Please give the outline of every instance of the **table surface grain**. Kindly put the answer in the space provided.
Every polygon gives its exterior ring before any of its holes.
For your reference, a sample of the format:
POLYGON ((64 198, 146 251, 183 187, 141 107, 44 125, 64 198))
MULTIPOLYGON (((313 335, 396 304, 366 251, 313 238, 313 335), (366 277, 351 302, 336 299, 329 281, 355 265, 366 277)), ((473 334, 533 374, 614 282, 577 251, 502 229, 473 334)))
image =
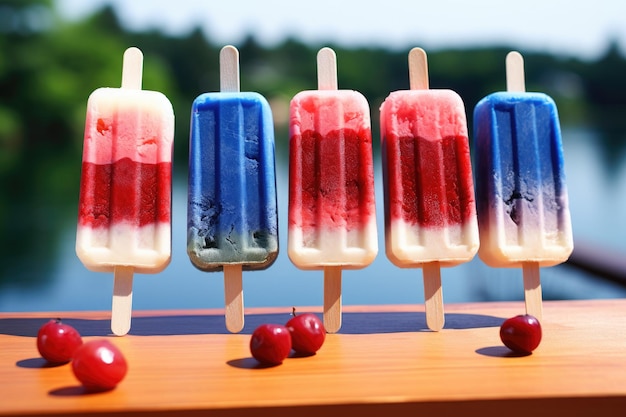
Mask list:
MULTIPOLYGON (((249 355, 250 334, 258 324, 267 322, 284 323, 290 318, 291 308, 246 308, 246 325, 240 334, 227 333, 222 310, 134 311, 131 332, 122 338, 110 335, 110 312, 0 313, 0 416, 77 415, 235 416, 239 415, 310 416, 330 412, 366 415, 415 415, 426 412, 444 415, 517 416, 566 415, 626 415, 626 300, 549 301, 544 303, 543 342, 532 355, 514 356, 499 340, 499 327, 504 319, 523 312, 522 302, 446 304, 446 324, 441 332, 428 331, 422 305, 344 306, 342 330, 327 336, 324 346, 315 356, 291 357, 276 367, 262 367, 249 355), (108 338, 122 350, 129 364, 128 376, 112 391, 97 393, 86 393, 72 374, 70 365, 50 366, 38 355, 35 342, 38 328, 49 319, 59 317, 77 328, 85 339, 108 338)), ((318 308, 304 308, 300 310, 320 312, 318 308)))

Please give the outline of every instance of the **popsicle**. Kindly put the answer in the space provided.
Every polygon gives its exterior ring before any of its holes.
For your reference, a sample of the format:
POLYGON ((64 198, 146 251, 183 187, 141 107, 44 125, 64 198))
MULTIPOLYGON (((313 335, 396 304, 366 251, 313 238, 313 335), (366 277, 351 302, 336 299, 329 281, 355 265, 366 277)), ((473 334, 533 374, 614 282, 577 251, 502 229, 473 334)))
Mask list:
POLYGON ((427 326, 437 332, 445 325, 440 267, 451 267, 471 260, 478 250, 479 242, 467 125, 463 101, 456 92, 446 89, 429 89, 427 57, 423 49, 414 47, 409 54, 410 90, 393 91, 384 101, 380 110, 381 137, 385 202, 385 239, 387 256, 394 265, 403 268, 421 267, 423 271, 427 326))
POLYGON ((239 52, 234 46, 225 46, 220 53, 220 92, 203 93, 192 104, 189 164, 187 251, 192 264, 202 271, 223 271, 225 287, 225 316, 227 330, 237 333, 243 328, 244 320, 242 270, 259 270, 267 268, 274 262, 278 253, 278 235, 273 120, 270 106, 263 96, 254 92, 240 92, 239 52))
POLYGON ((341 279, 342 269, 357 269, 366 267, 375 259, 378 249, 375 210, 374 177, 369 106, 364 96, 353 90, 338 90, 336 58, 335 52, 329 48, 322 48, 317 54, 318 78, 318 90, 302 91, 292 98, 290 106, 288 256, 298 268, 307 270, 324 269, 324 324, 327 331, 333 333, 341 328, 341 279))
POLYGON ((138 48, 129 48, 124 52, 121 88, 98 88, 88 98, 81 176, 76 246, 77 256, 87 268, 94 271, 114 273, 114 281, 111 328, 115 335, 124 335, 129 331, 131 322, 133 273, 159 273, 169 264, 171 255, 171 174, 174 131, 174 114, 170 101, 161 92, 142 90, 143 55, 138 48))
POLYGON ((522 267, 525 292, 526 312, 542 319, 542 300, 540 278, 540 267, 552 266, 567 260, 573 249, 572 227, 565 179, 563 153, 560 127, 556 105, 550 97, 543 93, 525 92, 523 57, 513 50, 506 58, 507 91, 493 93, 482 99, 474 108, 474 128, 475 132, 477 209, 481 242, 479 257, 488 265, 494 267, 522 267))

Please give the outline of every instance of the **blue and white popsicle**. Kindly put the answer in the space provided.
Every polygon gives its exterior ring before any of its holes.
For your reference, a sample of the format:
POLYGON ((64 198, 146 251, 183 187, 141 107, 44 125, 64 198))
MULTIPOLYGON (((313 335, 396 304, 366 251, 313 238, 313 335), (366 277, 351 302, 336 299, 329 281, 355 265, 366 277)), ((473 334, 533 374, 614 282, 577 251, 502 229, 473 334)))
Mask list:
POLYGON ((517 52, 511 52, 507 57, 507 92, 496 92, 482 99, 474 108, 474 129, 476 168, 476 198, 480 240, 479 257, 488 265, 494 267, 523 267, 527 313, 540 319, 542 314, 539 268, 556 265, 567 260, 573 249, 572 227, 565 179, 563 151, 558 113, 554 101, 547 94, 525 91, 523 57, 517 52))
POLYGON ((225 284, 226 324, 230 332, 239 332, 243 327, 243 295, 241 279, 242 270, 256 270, 268 268, 278 256, 278 237, 273 118, 269 104, 263 96, 254 92, 239 92, 238 50, 231 46, 225 46, 220 53, 221 91, 199 95, 192 106, 189 158, 188 225, 187 251, 193 265, 204 271, 224 271, 225 284))

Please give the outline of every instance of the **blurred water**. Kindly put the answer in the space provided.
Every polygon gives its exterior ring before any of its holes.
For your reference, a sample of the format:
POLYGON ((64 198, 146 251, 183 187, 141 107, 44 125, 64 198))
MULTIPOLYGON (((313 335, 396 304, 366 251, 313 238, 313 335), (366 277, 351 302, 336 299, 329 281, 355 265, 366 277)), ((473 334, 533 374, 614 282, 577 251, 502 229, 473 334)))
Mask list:
MULTIPOLYGON (((575 240, 594 243, 626 253, 626 221, 622 219, 626 208, 626 151, 616 159, 612 155, 612 167, 606 167, 606 154, 596 145, 598 138, 593 131, 568 129, 563 131, 566 167, 575 240)), ((85 269, 74 254, 75 228, 69 226, 58 243, 58 256, 49 269, 49 279, 39 286, 19 286, 19 277, 0 288, 0 311, 39 311, 110 310, 113 279, 111 274, 94 273, 85 269)), ((173 210, 173 249, 171 265, 162 273, 155 275, 139 275, 135 276, 133 307, 139 309, 223 308, 223 278, 221 273, 206 273, 193 268, 186 254, 186 178, 176 177, 174 187, 173 210)), ((291 264, 286 254, 287 184, 287 165, 278 166, 278 185, 281 252, 275 264, 266 271, 244 272, 244 301, 246 306, 309 306, 322 304, 323 280, 321 271, 300 271, 291 264)), ((388 304, 423 303, 422 272, 418 269, 398 269, 389 262, 384 253, 383 225, 382 180, 380 160, 376 160, 376 182, 379 234, 379 255, 370 267, 357 271, 345 271, 343 282, 343 304, 388 304)), ((495 269, 487 267, 476 257, 472 262, 457 267, 442 270, 444 301, 448 303, 499 300, 523 300, 522 272, 515 269, 495 269)), ((604 281, 566 265, 541 269, 544 299, 612 298, 626 296, 626 289, 604 281)), ((30 274, 29 265, 23 265, 21 273, 30 274)))

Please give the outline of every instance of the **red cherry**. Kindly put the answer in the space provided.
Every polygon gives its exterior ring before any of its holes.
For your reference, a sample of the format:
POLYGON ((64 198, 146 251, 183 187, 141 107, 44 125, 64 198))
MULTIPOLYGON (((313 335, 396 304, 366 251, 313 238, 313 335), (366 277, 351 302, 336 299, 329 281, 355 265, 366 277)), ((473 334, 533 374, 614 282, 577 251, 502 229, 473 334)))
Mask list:
POLYGON ((525 314, 516 316, 508 319, 501 325, 500 332, 500 337, 505 346, 517 353, 524 354, 529 354, 539 346, 542 336, 542 330, 539 321, 532 315, 525 314))
POLYGON ((263 364, 270 365, 277 365, 282 363, 284 359, 288 356, 291 350, 291 337, 289 331, 285 326, 277 324, 262 324, 253 331, 250 342, 250 350, 253 357, 263 364))
POLYGON ((61 322, 61 318, 55 320, 51 320, 44 324, 39 330, 37 336, 37 349, 42 357, 51 363, 65 363, 70 361, 74 353, 83 343, 81 336, 75 328, 67 324, 61 322))
POLYGON ((297 353, 307 355, 314 355, 321 347, 325 340, 326 332, 322 320, 316 315, 312 313, 306 313, 295 315, 295 308, 293 313, 294 317, 287 322, 286 326, 291 335, 292 343, 292 347, 297 353))
POLYGON ((122 353, 114 344, 109 341, 104 339, 85 342, 75 353, 72 362, 72 369, 75 376, 87 390, 99 391, 113 389, 125 376, 127 372, 127 363, 122 353))

